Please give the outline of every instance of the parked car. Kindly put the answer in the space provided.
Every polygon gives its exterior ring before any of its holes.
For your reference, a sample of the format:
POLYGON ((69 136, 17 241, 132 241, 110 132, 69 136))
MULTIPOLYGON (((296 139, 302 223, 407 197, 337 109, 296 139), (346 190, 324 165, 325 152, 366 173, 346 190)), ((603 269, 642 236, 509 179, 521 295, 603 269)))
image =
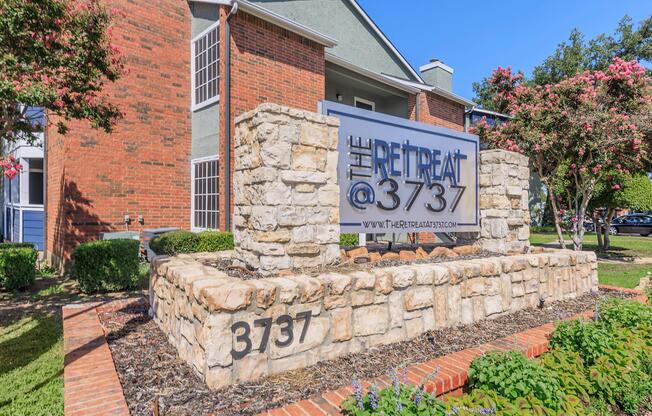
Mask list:
POLYGON ((652 232, 652 215, 638 214, 628 214, 615 218, 612 223, 608 231, 610 235, 627 234, 639 234, 642 236, 649 236, 652 232))

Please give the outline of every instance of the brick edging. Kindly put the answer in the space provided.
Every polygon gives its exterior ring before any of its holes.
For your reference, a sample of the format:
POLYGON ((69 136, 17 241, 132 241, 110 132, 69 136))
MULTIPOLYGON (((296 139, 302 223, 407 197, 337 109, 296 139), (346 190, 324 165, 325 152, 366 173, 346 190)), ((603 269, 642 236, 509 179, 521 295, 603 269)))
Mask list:
MULTIPOLYGON (((436 396, 457 396, 461 395, 468 378, 467 371, 473 359, 490 350, 516 350, 523 351, 530 358, 538 357, 548 350, 548 338, 554 328, 554 323, 550 322, 544 325, 533 328, 474 347, 445 355, 423 363, 407 367, 407 380, 410 385, 420 385, 426 377, 439 367, 436 379, 426 382, 425 388, 429 393, 436 392, 436 396)), ((354 391, 350 385, 339 389, 321 393, 304 400, 261 413, 257 416, 292 416, 301 415, 305 416, 338 415, 341 403, 354 391)), ((360 382, 362 388, 366 390, 372 385, 376 385, 380 389, 391 385, 391 381, 387 375, 360 382)), ((599 285, 601 289, 615 290, 638 295, 632 299, 645 302, 647 298, 642 291, 605 285, 599 285)), ((568 318, 584 317, 588 318, 593 316, 593 311, 587 311, 568 318)))
POLYGON ((67 305, 62 308, 64 340, 64 416, 126 416, 130 414, 116 370, 103 328, 99 320, 99 313, 116 311, 122 308, 145 302, 143 298, 133 298, 105 303, 91 303, 67 305))

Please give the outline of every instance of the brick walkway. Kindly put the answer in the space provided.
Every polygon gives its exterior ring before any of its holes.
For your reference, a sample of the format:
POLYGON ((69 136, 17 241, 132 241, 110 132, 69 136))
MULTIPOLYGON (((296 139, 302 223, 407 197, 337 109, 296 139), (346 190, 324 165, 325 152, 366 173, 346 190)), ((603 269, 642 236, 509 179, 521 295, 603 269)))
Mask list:
POLYGON ((111 353, 105 338, 103 330, 98 317, 98 312, 119 308, 125 306, 126 302, 111 302, 110 306, 98 304, 68 305, 63 308, 64 349, 65 354, 64 363, 64 416, 104 416, 129 415, 129 411, 123 395, 122 387, 116 372, 111 353))
MULTIPOLYGON (((98 317, 98 313, 114 311, 134 303, 143 302, 141 298, 101 304, 70 305, 63 308, 65 357, 64 382, 65 416, 103 416, 130 415, 103 330, 98 317)), ((460 395, 467 380, 467 369, 474 358, 489 350, 522 350, 530 357, 536 357, 547 351, 547 337, 553 329, 553 322, 545 325, 525 331, 472 348, 446 355, 408 368, 407 375, 409 384, 418 385, 439 366, 438 376, 426 384, 426 390, 430 392, 436 391, 438 396, 460 395)), ((267 416, 294 416, 339 415, 339 406, 346 397, 354 391, 348 386, 337 390, 326 392, 284 407, 261 413, 267 416)), ((388 375, 360 382, 365 389, 374 384, 381 388, 392 384, 388 375)), ((645 297, 638 291, 607 286, 600 287, 637 294, 636 300, 645 301, 645 297)), ((591 317, 591 311, 580 315, 591 317)))

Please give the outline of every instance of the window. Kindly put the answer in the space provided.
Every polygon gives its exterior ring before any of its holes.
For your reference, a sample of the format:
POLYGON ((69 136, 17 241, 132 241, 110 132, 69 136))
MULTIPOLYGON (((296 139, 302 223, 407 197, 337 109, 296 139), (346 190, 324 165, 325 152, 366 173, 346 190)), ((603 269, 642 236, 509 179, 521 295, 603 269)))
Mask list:
POLYGON ((196 110, 219 100, 219 79, 220 75, 219 70, 220 53, 219 48, 219 24, 215 23, 192 40, 192 104, 193 109, 196 110))
POLYGON ((28 173, 28 203, 31 205, 43 205, 44 197, 44 184, 43 163, 43 159, 28 159, 29 168, 28 173))
POLYGON ((192 228, 196 230, 211 229, 217 229, 219 225, 218 216, 219 218, 218 200, 219 190, 218 161, 217 156, 213 157, 193 160, 191 163, 192 193, 192 228))
POLYGON ((42 132, 46 124, 45 117, 45 111, 43 107, 29 107, 26 109, 25 116, 26 118, 32 126, 34 132, 42 132))
POLYGON ((356 97, 354 97, 354 107, 359 108, 371 111, 375 111, 375 102, 356 97))

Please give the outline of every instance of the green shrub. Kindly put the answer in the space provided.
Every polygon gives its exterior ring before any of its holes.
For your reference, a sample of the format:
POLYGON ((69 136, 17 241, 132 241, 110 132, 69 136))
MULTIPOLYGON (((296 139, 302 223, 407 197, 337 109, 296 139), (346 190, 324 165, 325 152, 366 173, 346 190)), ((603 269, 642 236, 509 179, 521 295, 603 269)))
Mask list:
POLYGON ((514 351, 505 352, 499 351, 491 351, 473 360, 468 371, 469 387, 493 391, 514 403, 517 399, 525 399, 534 406, 543 406, 556 411, 561 409, 561 398, 563 394, 559 382, 551 371, 524 356, 522 353, 514 351))
POLYGON ((349 246, 357 246, 359 243, 359 236, 358 234, 348 233, 343 233, 345 234, 340 234, 340 246, 348 247, 349 246))
POLYGON ((189 231, 179 230, 165 233, 152 239, 149 244, 151 249, 157 254, 174 255, 180 253, 193 253, 199 241, 198 235, 189 231))
POLYGON ((234 249, 233 235, 227 232, 211 231, 207 231, 199 233, 195 233, 188 231, 179 230, 165 233, 150 240, 150 248, 157 254, 174 255, 182 253, 211 252, 229 250, 234 249))
POLYGON ((73 252, 74 268, 81 292, 88 293, 103 291, 113 291, 129 289, 136 287, 139 279, 139 252, 140 242, 136 240, 125 239, 95 241, 81 244, 73 252))
POLYGON ((586 366, 590 366, 594 364, 597 358, 604 354, 607 350, 614 347, 615 341, 612 332, 599 322, 587 321, 583 319, 578 319, 570 321, 559 323, 551 335, 549 344, 551 349, 558 349, 568 351, 577 352, 580 356, 586 366))
POLYGON ((234 250, 234 244, 233 235, 228 232, 209 231, 205 231, 198 234, 199 240, 195 248, 196 252, 213 252, 230 250, 234 250))
POLYGON ((579 354, 571 351, 557 350, 553 350, 548 352, 541 357, 541 365, 553 372, 559 382, 561 387, 566 393, 571 394, 581 399, 585 402, 589 402, 591 396, 594 392, 593 386, 585 375, 586 370, 579 354))
POLYGON ((32 243, 0 243, 0 250, 18 248, 28 248, 35 249, 35 245, 32 243))
POLYGON ((4 248, 0 250, 0 286, 8 290, 21 290, 26 288, 33 284, 36 274, 36 269, 37 253, 32 244, 31 248, 22 247, 14 248, 4 248))
POLYGON ((613 326, 619 326, 634 330, 643 324, 648 324, 652 323, 652 308, 643 304, 626 300, 618 299, 611 299, 600 305, 599 311, 599 319, 602 323, 613 326))

